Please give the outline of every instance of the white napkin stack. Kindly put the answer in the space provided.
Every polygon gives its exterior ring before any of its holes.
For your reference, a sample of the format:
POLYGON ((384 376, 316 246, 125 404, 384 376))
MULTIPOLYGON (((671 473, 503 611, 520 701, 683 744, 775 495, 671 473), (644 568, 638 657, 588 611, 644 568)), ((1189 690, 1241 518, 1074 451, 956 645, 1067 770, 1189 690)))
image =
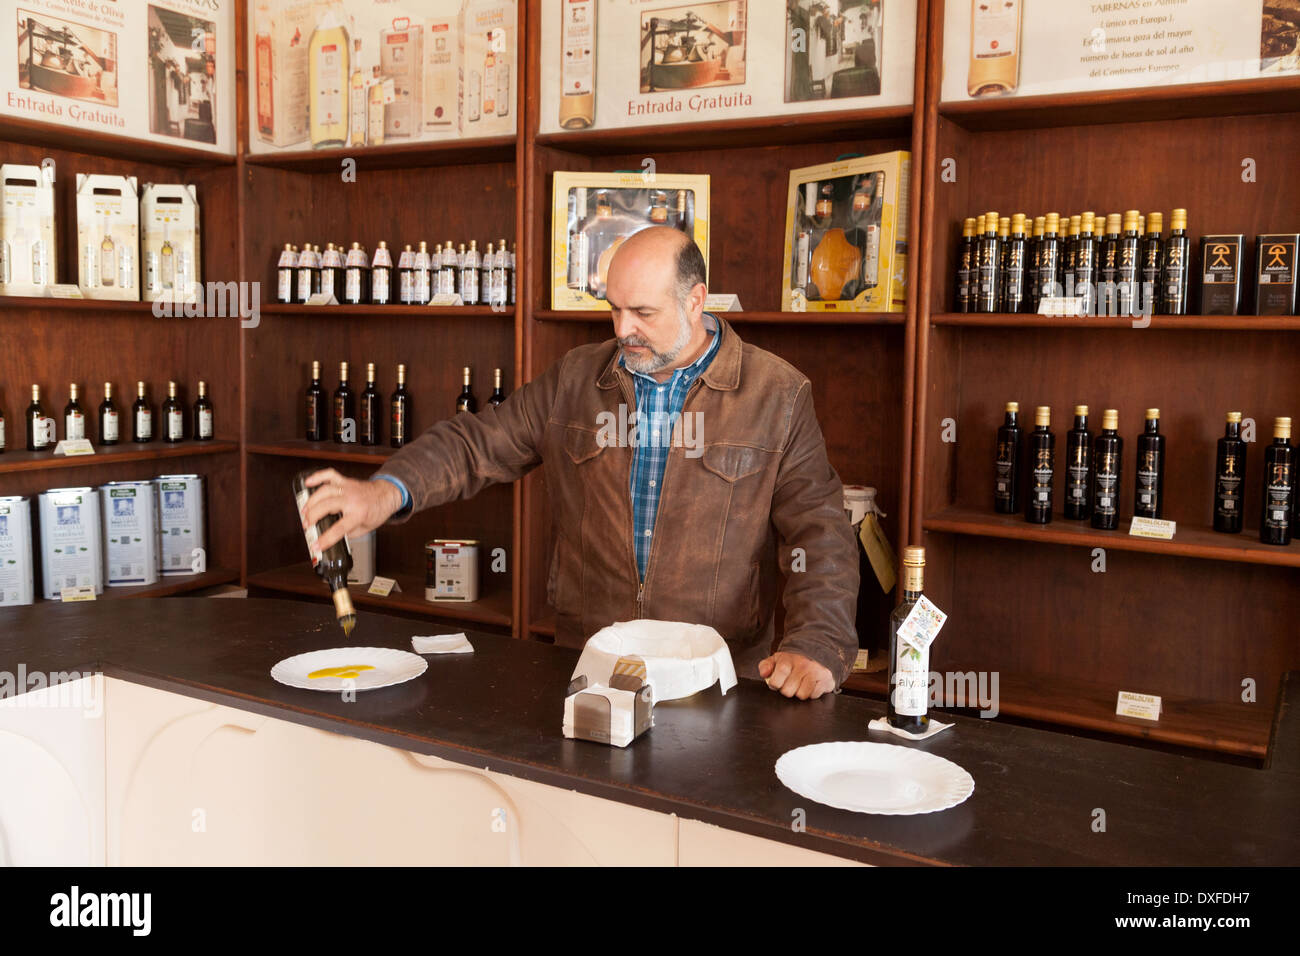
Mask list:
POLYGON ((413 636, 412 645, 415 652, 421 654, 439 654, 472 653, 473 649, 465 634, 459 633, 425 636, 413 636))
POLYGON ((888 732, 908 740, 922 740, 935 735, 954 725, 941 723, 931 717, 926 732, 922 734, 914 734, 891 725, 886 717, 879 717, 869 722, 869 729, 888 732))

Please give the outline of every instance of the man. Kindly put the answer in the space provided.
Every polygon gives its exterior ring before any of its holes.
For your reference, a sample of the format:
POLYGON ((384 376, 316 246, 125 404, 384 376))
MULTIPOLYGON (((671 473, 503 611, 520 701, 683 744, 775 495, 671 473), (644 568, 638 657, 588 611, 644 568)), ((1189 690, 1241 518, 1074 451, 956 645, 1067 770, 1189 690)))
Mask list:
POLYGON ((843 511, 841 483, 829 464, 805 377, 784 361, 742 341, 727 323, 702 310, 706 294, 704 259, 692 240, 670 227, 653 227, 628 238, 611 261, 606 285, 616 339, 573 349, 535 381, 521 386, 501 406, 436 424, 389 460, 370 481, 348 480, 329 468, 308 478, 307 523, 336 512, 342 517, 318 542, 320 548, 428 507, 471 496, 491 484, 515 480, 545 460, 555 539, 547 596, 557 612, 557 642, 577 646, 606 624, 640 617, 712 625, 729 642, 740 675, 761 678, 786 697, 815 698, 835 689, 848 674, 856 655, 857 546, 843 511), (786 576, 784 637, 772 654, 777 566, 786 576))

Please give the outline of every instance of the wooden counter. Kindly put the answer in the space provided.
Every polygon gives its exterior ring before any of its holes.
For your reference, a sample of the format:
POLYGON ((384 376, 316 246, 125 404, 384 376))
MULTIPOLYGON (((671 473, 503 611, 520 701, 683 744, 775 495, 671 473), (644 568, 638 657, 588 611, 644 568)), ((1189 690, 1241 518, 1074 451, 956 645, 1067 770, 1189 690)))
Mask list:
POLYGON ((561 737, 562 700, 577 652, 543 644, 470 632, 474 654, 430 657, 427 673, 407 684, 358 694, 356 700, 279 685, 268 676, 273 663, 294 654, 327 646, 368 645, 409 649, 411 635, 447 630, 363 610, 352 639, 345 639, 322 607, 287 600, 171 598, 0 609, 0 672, 97 671, 117 680, 569 791, 656 813, 857 861, 880 864, 1033 865, 1052 864, 1279 865, 1300 863, 1300 779, 1293 757, 1275 760, 1267 771, 971 718, 953 717, 956 726, 925 742, 905 744, 949 758, 973 774, 976 791, 964 804, 944 812, 908 817, 862 815, 816 805, 787 790, 774 776, 773 763, 786 749, 826 740, 900 740, 866 729, 884 705, 841 694, 808 703, 788 700, 746 680, 724 697, 715 689, 655 708, 656 727, 625 750, 561 737), (1093 830, 1098 809, 1105 811, 1106 831, 1093 830), (806 829, 791 827, 799 809, 806 812, 806 829))

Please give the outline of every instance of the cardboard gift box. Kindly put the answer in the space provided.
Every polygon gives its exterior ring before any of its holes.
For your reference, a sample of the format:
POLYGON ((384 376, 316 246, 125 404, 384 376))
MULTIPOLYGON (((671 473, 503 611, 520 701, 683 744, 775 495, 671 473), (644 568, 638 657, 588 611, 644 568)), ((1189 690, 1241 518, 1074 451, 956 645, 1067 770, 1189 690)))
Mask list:
POLYGON ((518 17, 515 0, 466 0, 460 16, 458 37, 460 104, 460 130, 465 137, 509 135, 515 132, 517 65, 518 17))
POLYGON ((688 174, 665 175, 646 172, 604 173, 555 172, 554 179, 552 229, 552 308, 559 310, 607 310, 605 291, 609 262, 626 238, 647 227, 662 225, 678 229, 693 238, 709 265, 709 176, 688 174))
POLYGON ((904 150, 791 170, 789 182, 782 285, 782 309, 786 311, 833 311, 904 312, 906 301, 906 267, 910 154, 904 150))
POLYGON ((54 204, 54 167, 52 163, 45 166, 0 164, 0 295, 44 296, 47 287, 56 283, 57 252, 54 204))
POLYGON ((199 215, 196 187, 191 184, 147 184, 143 188, 141 198, 142 259, 144 267, 143 301, 158 301, 192 302, 196 300, 201 281, 199 215))
POLYGON ((140 296, 138 184, 135 177, 77 173, 76 203, 78 248, 78 286, 87 298, 139 301, 140 296))

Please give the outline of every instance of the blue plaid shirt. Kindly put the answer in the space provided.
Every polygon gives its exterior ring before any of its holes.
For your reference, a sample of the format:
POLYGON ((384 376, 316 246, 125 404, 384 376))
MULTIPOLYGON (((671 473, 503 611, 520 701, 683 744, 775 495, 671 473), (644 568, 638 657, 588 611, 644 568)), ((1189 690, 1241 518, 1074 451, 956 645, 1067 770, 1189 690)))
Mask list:
MULTIPOLYGON (((632 371, 636 399, 635 436, 630 481, 630 491, 633 510, 633 543, 640 579, 644 581, 652 542, 663 478, 671 443, 673 429, 678 423, 686 396, 692 383, 709 367, 719 348, 722 328, 711 314, 706 313, 706 324, 712 320, 712 327, 707 328, 711 341, 705 352, 689 366, 675 370, 668 382, 660 383, 650 375, 632 371)), ((626 367, 620 354, 619 365, 626 367)))

